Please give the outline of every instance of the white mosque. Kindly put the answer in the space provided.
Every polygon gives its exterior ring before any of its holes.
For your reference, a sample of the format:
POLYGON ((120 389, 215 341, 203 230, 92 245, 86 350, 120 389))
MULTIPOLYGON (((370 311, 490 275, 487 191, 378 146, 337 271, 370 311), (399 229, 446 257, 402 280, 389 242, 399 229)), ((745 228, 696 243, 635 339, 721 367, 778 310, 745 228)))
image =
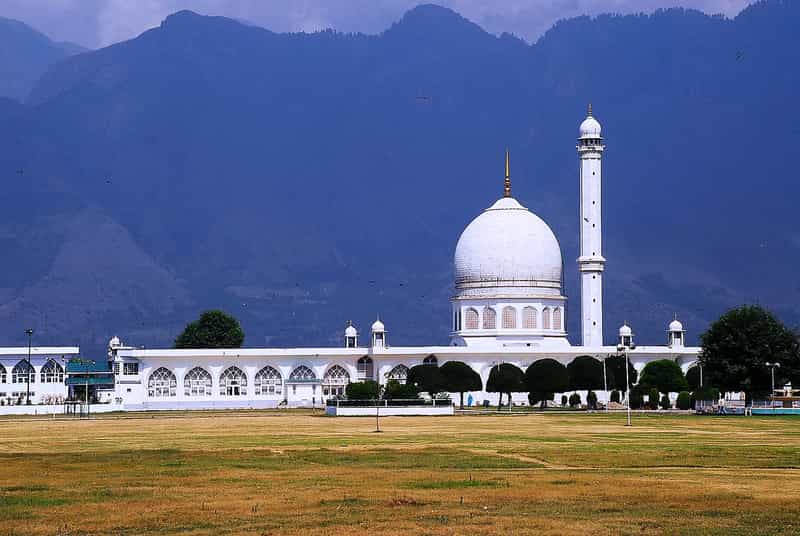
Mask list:
MULTIPOLYGON (((562 255, 558 240, 547 223, 512 197, 508 153, 503 196, 472 220, 458 239, 454 254, 455 294, 452 298, 452 329, 450 346, 391 346, 388 330, 379 319, 372 324, 367 341, 360 339, 356 327, 347 324, 341 347, 331 348, 140 349, 122 344, 116 336, 110 341, 109 356, 113 361, 114 383, 108 398, 122 410, 254 407, 319 405, 332 396, 341 395, 349 382, 375 380, 384 385, 389 380, 405 381, 409 368, 419 364, 439 365, 454 360, 469 364, 480 376, 485 387, 491 368, 500 363, 511 363, 524 370, 536 360, 550 358, 565 364, 582 355, 602 359, 619 354, 617 342, 631 345, 633 330, 625 324, 619 330, 620 341, 604 346, 602 281, 605 263, 602 253, 602 159, 604 147, 600 124, 593 116, 590 106, 587 118, 580 124, 578 142, 580 193, 580 253, 577 259, 581 276, 581 346, 574 346, 567 340, 562 255)), ((683 325, 677 319, 668 324, 665 346, 638 346, 628 354, 633 366, 640 371, 648 361, 663 359, 676 360, 685 371, 696 361, 701 348, 685 346, 683 325)), ((497 393, 473 392, 473 400, 497 402, 497 393)), ((515 394, 514 403, 527 403, 527 393, 515 394)))

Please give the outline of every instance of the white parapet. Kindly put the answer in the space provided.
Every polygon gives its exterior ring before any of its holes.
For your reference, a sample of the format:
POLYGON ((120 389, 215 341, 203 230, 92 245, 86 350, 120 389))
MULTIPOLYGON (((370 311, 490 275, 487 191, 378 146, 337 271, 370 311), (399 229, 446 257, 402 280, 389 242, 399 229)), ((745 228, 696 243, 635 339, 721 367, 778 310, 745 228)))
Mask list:
POLYGON ((389 416, 439 416, 454 415, 454 406, 451 404, 444 404, 435 406, 370 406, 346 407, 328 406, 326 409, 326 416, 361 416, 374 417, 377 415, 382 417, 389 416))

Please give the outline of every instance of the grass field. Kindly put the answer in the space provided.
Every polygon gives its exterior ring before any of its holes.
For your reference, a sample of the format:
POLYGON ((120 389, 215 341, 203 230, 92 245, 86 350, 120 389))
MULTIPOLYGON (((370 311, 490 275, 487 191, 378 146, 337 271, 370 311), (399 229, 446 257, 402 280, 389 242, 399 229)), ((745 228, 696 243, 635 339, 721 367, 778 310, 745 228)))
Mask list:
POLYGON ((800 534, 800 417, 754 417, 638 416, 632 429, 624 427, 624 415, 555 414, 515 416, 463 416, 436 418, 383 418, 381 434, 373 433, 374 419, 328 418, 305 412, 245 412, 228 414, 158 415, 73 421, 16 419, 0 420, 0 534, 256 534, 564 534, 800 534))

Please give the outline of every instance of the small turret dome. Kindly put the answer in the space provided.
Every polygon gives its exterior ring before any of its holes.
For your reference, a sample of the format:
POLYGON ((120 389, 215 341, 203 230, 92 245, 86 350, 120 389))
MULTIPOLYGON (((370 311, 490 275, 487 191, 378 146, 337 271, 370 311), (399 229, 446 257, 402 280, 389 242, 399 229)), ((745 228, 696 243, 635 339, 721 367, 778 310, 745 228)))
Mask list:
POLYGON ((669 324, 669 331, 674 332, 681 332, 683 331, 683 327, 681 322, 676 319, 669 324))
POLYGON ((385 327, 383 323, 378 319, 372 324, 371 329, 373 333, 379 332, 383 332, 385 331, 385 327))
POLYGON ((579 138, 601 138, 601 124, 596 120, 592 114, 592 109, 590 103, 587 117, 581 124, 579 128, 579 138))
POLYGON ((628 337, 632 336, 632 330, 628 325, 624 323, 619 329, 619 336, 622 337, 628 337))
POLYGON ((108 344, 109 348, 117 348, 123 345, 122 344, 122 343, 118 336, 113 336, 110 340, 108 344))
POLYGON ((348 337, 356 337, 358 333, 355 327, 351 324, 350 324, 346 327, 345 332, 345 336, 348 337))

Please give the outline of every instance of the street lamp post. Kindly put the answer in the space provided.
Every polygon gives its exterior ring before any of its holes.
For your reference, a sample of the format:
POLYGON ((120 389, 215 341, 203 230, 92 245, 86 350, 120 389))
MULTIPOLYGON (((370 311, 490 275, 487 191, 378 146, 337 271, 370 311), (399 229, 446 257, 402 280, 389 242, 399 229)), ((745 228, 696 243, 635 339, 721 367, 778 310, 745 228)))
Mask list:
POLYGON ((608 356, 604 356, 602 360, 603 368, 604 389, 605 401, 605 410, 608 411, 608 406, 609 402, 608 397, 607 383, 606 366, 606 360, 608 356))
POLYGON ((770 367, 771 371, 771 379, 772 395, 774 398, 775 392, 775 380, 774 371, 776 367, 780 369, 780 363, 775 362, 773 363, 768 362, 764 364, 768 367, 770 367))
POLYGON ((29 328, 24 331, 28 336, 29 341, 28 348, 27 366, 26 375, 26 382, 27 386, 26 393, 26 405, 30 405, 30 379, 32 367, 31 362, 31 347, 32 335, 34 331, 32 328, 29 328))

